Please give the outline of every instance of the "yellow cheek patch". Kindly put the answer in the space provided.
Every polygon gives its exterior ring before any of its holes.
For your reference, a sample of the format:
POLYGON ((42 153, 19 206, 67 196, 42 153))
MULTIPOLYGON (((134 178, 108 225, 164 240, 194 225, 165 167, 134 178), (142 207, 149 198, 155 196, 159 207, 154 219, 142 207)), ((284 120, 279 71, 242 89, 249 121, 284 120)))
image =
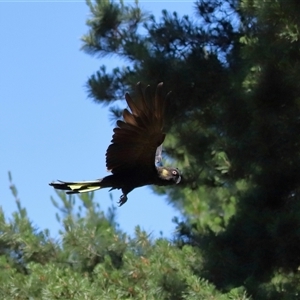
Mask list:
POLYGON ((162 174, 165 178, 166 177, 169 175, 169 171, 165 169, 162 170, 162 174))

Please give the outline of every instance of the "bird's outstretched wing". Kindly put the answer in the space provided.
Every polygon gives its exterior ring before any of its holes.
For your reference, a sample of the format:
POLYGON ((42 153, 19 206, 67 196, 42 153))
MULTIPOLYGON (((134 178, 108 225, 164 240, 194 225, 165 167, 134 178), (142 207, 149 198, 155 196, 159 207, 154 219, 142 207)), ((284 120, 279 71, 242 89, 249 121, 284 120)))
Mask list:
POLYGON ((134 102, 127 92, 125 97, 130 110, 126 109, 123 112, 124 121, 117 121, 117 127, 113 130, 114 132, 111 143, 106 152, 106 165, 108 170, 115 174, 130 170, 141 168, 146 171, 152 171, 155 165, 155 157, 157 148, 163 143, 166 135, 162 132, 163 127, 165 103, 168 96, 164 97, 163 92, 163 83, 159 83, 156 90, 155 96, 153 98, 148 85, 143 94, 140 82, 137 85, 137 96, 134 102))

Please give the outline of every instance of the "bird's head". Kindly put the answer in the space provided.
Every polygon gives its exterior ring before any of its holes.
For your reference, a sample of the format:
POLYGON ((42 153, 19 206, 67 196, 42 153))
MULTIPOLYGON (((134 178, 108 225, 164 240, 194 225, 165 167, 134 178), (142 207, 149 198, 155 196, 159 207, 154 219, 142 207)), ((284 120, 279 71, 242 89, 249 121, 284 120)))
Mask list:
POLYGON ((164 183, 167 184, 178 184, 181 180, 181 175, 178 169, 177 168, 165 167, 157 167, 159 178, 166 182, 164 183))

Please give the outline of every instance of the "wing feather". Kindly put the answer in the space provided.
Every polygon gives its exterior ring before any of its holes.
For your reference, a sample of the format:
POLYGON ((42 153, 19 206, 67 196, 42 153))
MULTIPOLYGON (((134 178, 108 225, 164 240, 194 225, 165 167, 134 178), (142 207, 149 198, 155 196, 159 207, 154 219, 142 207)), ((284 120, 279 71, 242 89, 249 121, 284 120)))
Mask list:
POLYGON ((115 174, 126 171, 139 168, 139 169, 152 171, 155 165, 155 161, 156 149, 163 143, 165 136, 163 132, 163 123, 165 103, 165 98, 163 94, 163 83, 158 84, 155 95, 153 97, 149 86, 147 86, 144 92, 144 94, 140 83, 137 83, 137 96, 135 102, 127 92, 125 98, 130 110, 126 109, 122 112, 124 121, 117 121, 117 127, 113 130, 114 132, 111 143, 108 148, 106 154, 106 165, 108 170, 115 174))

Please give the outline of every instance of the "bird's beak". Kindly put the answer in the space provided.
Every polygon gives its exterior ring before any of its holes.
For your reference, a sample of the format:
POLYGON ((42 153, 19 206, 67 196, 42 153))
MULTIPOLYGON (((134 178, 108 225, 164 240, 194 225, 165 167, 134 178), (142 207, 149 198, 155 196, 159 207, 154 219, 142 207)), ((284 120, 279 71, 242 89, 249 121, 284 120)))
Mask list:
POLYGON ((179 176, 176 182, 176 184, 180 183, 181 179, 181 176, 179 176))

